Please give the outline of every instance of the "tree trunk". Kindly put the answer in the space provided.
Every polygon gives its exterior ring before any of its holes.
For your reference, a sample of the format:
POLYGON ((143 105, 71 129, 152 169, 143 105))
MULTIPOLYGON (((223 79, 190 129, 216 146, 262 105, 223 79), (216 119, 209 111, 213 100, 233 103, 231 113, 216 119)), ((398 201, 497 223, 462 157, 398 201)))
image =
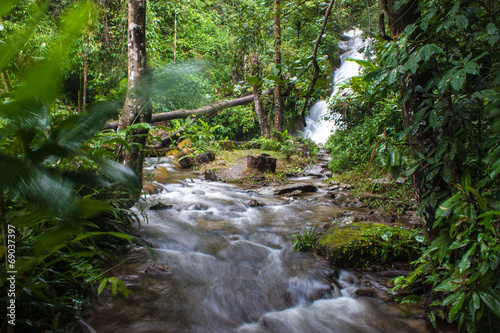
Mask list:
MULTIPOLYGON (((259 89, 257 85, 253 85, 254 106, 257 118, 259 123, 260 129, 260 135, 269 139, 270 135, 269 127, 268 125, 266 116, 261 103, 259 89)), ((258 52, 254 51, 251 57, 251 70, 252 74, 251 75, 260 79, 261 76, 260 71, 260 65, 258 52)))
POLYGON ((314 75, 311 84, 307 93, 305 99, 301 112, 301 116, 304 126, 307 126, 305 119, 305 111, 307 107, 309 100, 314 88, 314 86, 318 78, 320 70, 319 66, 317 62, 317 53, 321 39, 324 33, 329 16, 335 0, 330 0, 329 5, 325 13, 322 25, 314 46, 312 57, 313 67, 314 65, 314 75))
MULTIPOLYGON (((212 105, 206 106, 193 110, 179 110, 161 113, 153 114, 150 122, 152 123, 171 120, 176 119, 181 119, 196 115, 211 115, 222 110, 232 107, 236 106, 243 105, 253 102, 255 98, 253 94, 246 96, 227 101, 221 101, 216 103, 212 105)), ((107 122, 103 128, 104 129, 118 129, 118 122, 107 122)), ((272 93, 272 90, 265 90, 259 95, 268 95, 272 93)))
POLYGON ((173 59, 174 64, 176 61, 177 40, 177 6, 175 2, 174 5, 174 42, 173 59))
POLYGON ((4 86, 6 92, 10 92, 12 90, 11 87, 10 80, 8 75, 5 69, 0 72, 1 74, 1 76, 4 86))
MULTIPOLYGON (((118 130, 126 129, 129 126, 139 123, 150 123, 152 112, 151 104, 149 102, 148 89, 149 73, 147 73, 146 60, 146 0, 128 0, 128 85, 127 96, 123 108, 122 114, 118 123, 118 130)), ((148 129, 137 129, 130 132, 129 137, 132 143, 130 152, 125 153, 121 157, 121 162, 126 165, 130 167, 142 181, 142 171, 144 156, 141 149, 145 144, 148 132, 148 129)))
POLYGON ((418 4, 419 0, 409 0, 407 4, 402 5, 397 9, 395 9, 394 5, 398 0, 379 0, 379 3, 384 14, 386 18, 389 29, 392 37, 398 36, 402 34, 408 25, 415 23, 420 17, 420 14, 418 4))
POLYGON ((87 89, 87 85, 88 65, 88 59, 87 50, 85 50, 83 57, 84 59, 83 78, 82 105, 82 111, 85 112, 86 110, 87 89))
MULTIPOLYGON (((275 52, 275 66, 278 72, 278 80, 281 81, 283 80, 281 64, 281 0, 274 0, 274 30, 275 52)), ((283 127, 284 119, 281 92, 281 82, 277 82, 274 88, 274 128, 276 132, 283 132, 283 127)))

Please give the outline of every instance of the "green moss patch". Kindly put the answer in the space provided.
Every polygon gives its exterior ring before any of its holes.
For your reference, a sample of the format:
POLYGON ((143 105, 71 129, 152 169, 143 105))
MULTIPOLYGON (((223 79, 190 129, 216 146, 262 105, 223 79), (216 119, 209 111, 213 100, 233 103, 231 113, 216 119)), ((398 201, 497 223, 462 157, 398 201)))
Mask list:
POLYGON ((340 226, 334 225, 323 234, 318 240, 317 245, 319 252, 329 259, 336 265, 340 267, 365 267, 369 265, 387 266, 396 261, 408 261, 418 257, 420 253, 421 244, 425 241, 422 234, 417 231, 412 231, 404 229, 400 227, 392 227, 376 223, 352 223, 352 224, 340 226))

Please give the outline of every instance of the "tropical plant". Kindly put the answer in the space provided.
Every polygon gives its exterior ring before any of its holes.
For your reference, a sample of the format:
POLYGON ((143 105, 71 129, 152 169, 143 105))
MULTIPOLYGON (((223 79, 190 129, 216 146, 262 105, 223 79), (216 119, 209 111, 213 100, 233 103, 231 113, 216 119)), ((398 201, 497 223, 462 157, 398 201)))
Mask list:
POLYGON ((306 226, 303 226, 302 231, 299 233, 291 235, 292 241, 292 245, 294 249, 299 252, 306 251, 314 249, 315 244, 319 236, 316 231, 318 226, 314 226, 314 228, 309 228, 309 230, 306 229, 306 226))
POLYGON ((217 130, 223 126, 219 125, 211 126, 209 123, 199 119, 190 126, 188 128, 186 131, 186 137, 188 137, 193 145, 199 151, 206 151, 218 148, 218 142, 216 134, 217 130))
MULTIPOLYGON (((23 84, 3 95, 0 104, 0 171, 3 175, 0 179, 0 215, 4 244, 1 253, 8 259, 6 249, 13 240, 16 244, 15 261, 7 261, 8 267, 2 266, 2 289, 6 288, 7 271, 16 271, 16 291, 8 298, 31 306, 17 308, 16 323, 24 332, 38 332, 42 330, 58 328, 69 320, 74 320, 76 310, 81 309, 101 275, 98 268, 100 261, 107 256, 104 249, 118 242, 109 241, 109 237, 130 241, 134 238, 125 233, 131 226, 130 215, 122 210, 123 201, 129 201, 130 195, 140 192, 138 180, 131 170, 93 150, 88 143, 109 119, 117 114, 118 106, 114 103, 100 103, 87 113, 58 115, 57 109, 61 78, 72 43, 81 36, 90 17, 94 16, 95 8, 91 2, 81 2, 61 16, 60 31, 45 60, 24 79, 23 84), (116 200, 109 200, 111 195, 117 195, 116 200)), ((4 70, 15 55, 22 50, 30 35, 23 32, 12 38, 11 42, 0 45, 0 70, 4 70)), ((0 14, 7 12, 12 2, 0 5, 0 14)), ((6 301, 7 293, 2 293, 2 300, 6 301)), ((6 328, 7 316, 1 326, 6 328)), ((31 29, 35 29, 37 23, 33 21, 31 29)), ((44 7, 38 9, 42 15, 44 7)))
POLYGON ((369 74, 369 79, 381 87, 401 84, 403 118, 406 129, 402 134, 406 137, 406 144, 412 147, 415 164, 407 173, 412 175, 420 204, 419 211, 429 243, 428 249, 417 262, 417 266, 409 281, 421 278, 433 287, 433 299, 428 318, 434 323, 437 314, 471 331, 492 332, 500 320, 500 307, 498 267, 499 247, 498 229, 500 156, 499 122, 500 96, 498 89, 500 79, 498 15, 493 14, 500 10, 499 3, 472 1, 441 1, 419 2, 417 7, 408 1, 399 1, 394 6, 395 11, 402 6, 412 5, 415 20, 406 26, 401 37, 375 44, 381 64, 380 69, 369 74))

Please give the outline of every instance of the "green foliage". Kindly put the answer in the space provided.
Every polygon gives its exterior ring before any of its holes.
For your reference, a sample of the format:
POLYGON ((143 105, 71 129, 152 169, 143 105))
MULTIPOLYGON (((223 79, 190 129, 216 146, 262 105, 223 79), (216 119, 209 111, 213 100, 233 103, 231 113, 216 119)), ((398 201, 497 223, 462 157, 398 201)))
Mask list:
POLYGON ((222 138, 227 138, 230 140, 241 141, 250 140, 259 135, 260 131, 258 123, 256 120, 255 112, 252 105, 248 105, 244 106, 238 106, 221 111, 219 114, 208 120, 212 126, 221 125, 218 131, 219 136, 222 138))
POLYGON ((192 143, 194 147, 196 147, 197 151, 203 152, 212 150, 218 148, 218 139, 215 133, 222 126, 220 125, 212 126, 203 120, 199 119, 188 127, 186 131, 186 137, 188 137, 192 143))
POLYGON ((311 228, 308 231, 305 226, 302 229, 301 233, 291 235, 292 241, 292 245, 295 251, 300 252, 312 250, 314 249, 316 241, 318 240, 319 236, 316 231, 317 227, 311 228))
POLYGON ((499 321, 493 317, 499 317, 500 301, 500 239, 498 235, 498 217, 500 213, 497 207, 491 207, 488 203, 489 192, 483 190, 481 184, 472 187, 470 173, 463 178, 463 182, 456 185, 456 193, 441 204, 436 212, 436 222, 434 226, 442 228, 441 234, 432 242, 416 263, 416 268, 408 278, 397 278, 395 288, 408 287, 417 280, 421 280, 432 285, 436 298, 432 304, 432 308, 429 317, 434 321, 439 316, 452 322, 458 321, 459 327, 465 325, 467 330, 471 332, 478 331, 482 332, 486 331, 490 320, 499 321), (488 314, 494 318, 487 318, 488 314))
MULTIPOLYGON (((394 99, 385 99, 380 101, 372 107, 370 115, 362 116, 360 120, 356 124, 352 123, 349 126, 345 125, 331 136, 325 146, 329 151, 332 158, 329 164, 329 168, 334 172, 341 173, 347 170, 358 168, 363 169, 365 166, 374 161, 378 166, 387 167, 388 172, 393 167, 400 166, 404 158, 396 147, 401 141, 399 133, 402 129, 401 112, 394 99), (395 156, 397 153, 400 157, 395 156)), ((351 96, 349 100, 353 102, 365 100, 362 95, 351 96)))
MULTIPOLYGON (((89 112, 76 114, 56 113, 62 73, 73 44, 86 30, 88 21, 96 10, 92 2, 81 2, 67 10, 60 18, 60 31, 54 38, 54 45, 50 44, 47 58, 40 62, 34 70, 24 74, 25 78, 13 91, 3 95, 0 104, 0 172, 4 173, 0 180, 0 220, 5 241, 8 230, 14 230, 16 246, 16 302, 30 306, 16 308, 16 323, 23 332, 36 332, 57 328, 74 319, 76 310, 81 309, 90 295, 100 274, 98 265, 108 256, 105 251, 131 242, 133 237, 125 233, 129 231, 134 217, 122 208, 132 195, 139 193, 139 182, 131 170, 116 162, 102 157, 101 153, 90 148, 90 144, 106 121, 117 114, 117 105, 113 103, 99 103, 89 112)), ((19 40, 15 39, 1 45, 0 71, 11 65, 15 54, 22 53, 29 37, 19 40)), ((1 266, 2 291, 7 287, 5 266, 1 266)), ((37 22, 31 22, 31 29, 35 29, 37 22)))
POLYGON ((400 39, 376 44, 381 65, 379 69, 369 74, 369 78, 382 88, 400 82, 408 85, 401 99, 408 109, 406 130, 404 134, 410 144, 416 144, 414 151, 415 165, 407 172, 415 177, 420 195, 420 213, 426 224, 427 231, 432 235, 428 249, 417 262, 416 270, 408 280, 402 279, 402 285, 408 286, 418 278, 432 285, 435 299, 429 318, 434 322, 437 315, 445 318, 470 332, 485 332, 496 326, 500 320, 498 311, 499 293, 498 259, 500 251, 498 234, 499 184, 500 139, 498 121, 500 95, 498 88, 500 82, 499 43, 498 31, 499 17, 495 14, 500 8, 498 3, 486 4, 474 1, 467 2, 453 1, 434 2, 420 2, 421 19, 415 24, 408 27, 400 39))
POLYGON ((260 137, 251 141, 255 142, 260 145, 261 149, 264 150, 274 151, 278 151, 281 149, 282 143, 275 138, 270 138, 260 137))

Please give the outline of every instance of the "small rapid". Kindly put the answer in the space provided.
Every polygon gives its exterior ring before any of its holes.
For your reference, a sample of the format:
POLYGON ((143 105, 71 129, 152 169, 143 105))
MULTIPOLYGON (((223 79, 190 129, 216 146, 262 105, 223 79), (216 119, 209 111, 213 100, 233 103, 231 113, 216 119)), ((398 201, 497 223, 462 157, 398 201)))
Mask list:
MULTIPOLYGON (((147 195, 143 205, 149 221, 143 221, 138 233, 152 248, 135 248, 129 259, 109 273, 120 278, 132 292, 128 299, 105 297, 102 304, 95 304, 87 320, 99 333, 124 332, 228 333, 295 332, 305 333, 322 332, 425 332, 422 321, 412 322, 399 318, 398 311, 377 299, 356 298, 355 291, 361 286, 365 275, 339 270, 313 253, 297 253, 292 249, 290 235, 306 227, 325 224, 340 211, 339 207, 317 200, 323 194, 321 189, 316 193, 304 194, 299 198, 285 198, 233 184, 206 181, 186 171, 177 171, 168 162, 149 159, 145 174, 153 172, 157 168, 169 169, 169 178, 156 186, 161 187, 160 193, 147 195), (162 207, 153 211, 146 207, 162 207), (250 202, 261 203, 255 208, 250 202)), ((321 179, 304 177, 301 181, 308 181, 320 185, 321 179)))

